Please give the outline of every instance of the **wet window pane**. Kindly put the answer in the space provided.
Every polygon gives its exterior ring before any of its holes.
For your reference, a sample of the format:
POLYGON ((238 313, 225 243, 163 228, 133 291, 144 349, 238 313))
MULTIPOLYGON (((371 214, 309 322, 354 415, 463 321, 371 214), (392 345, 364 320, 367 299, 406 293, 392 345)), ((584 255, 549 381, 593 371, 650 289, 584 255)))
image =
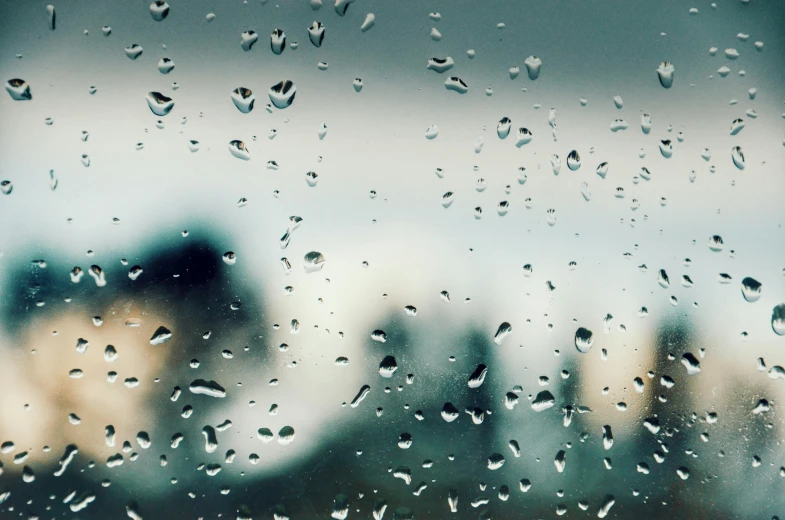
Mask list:
POLYGON ((153 519, 468 518, 785 518, 785 422, 785 243, 783 239, 785 150, 782 2, 588 2, 296 0, 6 3, 0 8, 0 224, 0 519, 153 519))

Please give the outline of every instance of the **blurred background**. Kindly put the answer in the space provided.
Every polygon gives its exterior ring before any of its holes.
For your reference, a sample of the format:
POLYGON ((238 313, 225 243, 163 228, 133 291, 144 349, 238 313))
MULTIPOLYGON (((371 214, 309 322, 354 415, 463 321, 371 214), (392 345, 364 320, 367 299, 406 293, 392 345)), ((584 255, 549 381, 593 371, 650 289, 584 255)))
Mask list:
POLYGON ((785 433, 780 404, 785 396, 784 220, 785 168, 785 5, 772 1, 702 3, 617 1, 521 5, 517 2, 341 0, 90 2, 11 1, 0 4, 0 115, 0 238, 0 518, 10 518, 444 518, 785 518, 785 433), (283 79, 296 85, 292 105, 279 109, 268 92, 283 79), (154 91, 175 101, 168 115, 155 115, 146 99, 154 91), (231 99, 237 88, 251 89, 254 109, 244 114, 231 99), (663 89, 656 69, 665 60, 675 67, 673 86, 663 89), (591 331, 591 348, 584 354, 575 345, 579 327, 591 331), (427 68, 429 59, 450 59, 455 65, 443 74, 427 68), (224 388, 223 398, 199 393, 200 381, 224 388), (542 60, 539 76, 532 80, 525 64, 531 55, 542 60), (325 26, 320 47, 308 36, 314 20, 325 26), (469 86, 463 95, 444 86, 453 75, 469 86), (284 31, 285 49, 276 55, 270 33, 284 31), (504 116, 512 120, 510 135, 501 139, 496 127, 504 116), (248 161, 231 152, 230 141, 242 141, 248 161), (532 141, 517 147, 519 127, 530 130, 532 141), (396 371, 379 370, 387 355, 395 358, 396 371), (731 158, 736 145, 743 149, 743 170, 731 158), (172 335, 166 342, 151 341, 162 327, 172 335), (469 379, 487 367, 481 386, 469 379))

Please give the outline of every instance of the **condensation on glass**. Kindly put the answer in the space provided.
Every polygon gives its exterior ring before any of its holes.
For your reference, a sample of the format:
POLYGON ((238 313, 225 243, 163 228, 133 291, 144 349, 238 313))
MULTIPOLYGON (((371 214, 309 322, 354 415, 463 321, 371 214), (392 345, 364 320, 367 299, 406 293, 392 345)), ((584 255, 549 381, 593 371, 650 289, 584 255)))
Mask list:
POLYGON ((785 277, 785 175, 784 4, 754 0, 686 4, 674 1, 537 3, 456 1, 308 0, 81 2, 38 3, 6 1, 0 17, 0 224, 0 519, 74 519, 547 518, 785 518, 785 277))

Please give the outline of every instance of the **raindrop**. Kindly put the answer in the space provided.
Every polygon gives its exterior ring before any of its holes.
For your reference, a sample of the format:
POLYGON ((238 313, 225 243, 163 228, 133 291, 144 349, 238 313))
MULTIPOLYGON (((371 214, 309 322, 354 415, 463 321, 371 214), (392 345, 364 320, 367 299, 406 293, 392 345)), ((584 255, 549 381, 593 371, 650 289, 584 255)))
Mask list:
POLYGON ((436 57, 429 59, 427 65, 426 69, 432 70, 438 73, 443 73, 450 69, 454 66, 454 61, 451 57, 447 56, 446 58, 436 58, 436 57))
POLYGON ((252 30, 242 32, 241 37, 241 46, 244 51, 250 51, 253 45, 257 42, 259 37, 257 33, 252 30))
POLYGON ((538 393, 531 403, 531 408, 536 412, 541 412, 550 408, 554 406, 555 402, 554 397, 549 391, 545 390, 538 393))
POLYGON ((238 87, 232 92, 231 97, 233 103, 239 111, 245 114, 249 113, 253 110, 255 98, 251 90, 244 87, 238 87))
POLYGON ((233 140, 228 143, 228 148, 231 154, 235 157, 239 159, 246 160, 250 160, 250 154, 244 142, 239 140, 233 140))
POLYGON ((170 98, 158 92, 149 92, 146 96, 147 103, 151 111, 158 116, 165 116, 171 111, 174 106, 174 101, 170 98))
POLYGON ((745 159, 742 150, 740 146, 736 146, 732 148, 731 153, 732 160, 734 164, 739 170, 743 170, 745 167, 745 159))
POLYGON ((498 328, 494 336, 494 341, 497 345, 501 345, 503 341, 512 331, 511 325, 507 322, 503 322, 498 328))
POLYGON ((528 56, 525 61, 524 64, 527 70, 527 73, 530 80, 534 80, 538 79, 541 71, 542 63, 541 59, 535 56, 528 56))
POLYGON ((32 97, 29 85, 22 79, 15 78, 7 81, 5 87, 12 99, 18 101, 31 100, 32 97))
POLYGON ((781 336, 785 335, 785 302, 784 304, 780 304, 774 307, 772 313, 771 324, 773 331, 777 334, 781 336))
POLYGON ((742 293, 746 301, 750 302, 754 302, 758 300, 761 296, 762 286, 758 281, 750 277, 745 277, 742 281, 742 293))
POLYGON ((268 93, 270 99, 274 106, 280 109, 284 109, 291 105, 294 100, 296 92, 296 86, 291 80, 283 80, 271 87, 268 93))
POLYGON ((591 350, 593 343, 593 336, 591 331, 583 327, 577 329, 575 336, 575 345, 578 351, 582 353, 587 353, 591 350))
POLYGON ((468 87, 466 83, 461 79, 457 77, 453 76, 445 80, 445 88, 459 93, 460 94, 464 94, 468 91, 468 87))
POLYGON ((581 164, 581 160, 579 155, 576 150, 572 150, 567 157, 567 165, 570 170, 576 171, 580 168, 581 164))
POLYGON ((664 61, 660 63, 657 69, 657 73, 661 84, 664 88, 671 88, 674 78, 674 66, 670 62, 664 61))
POLYGON ((511 121, 508 117, 504 117, 498 122, 497 129, 497 134, 500 139, 505 139, 509 135, 511 128, 511 121))
POLYGON ((325 31, 325 27, 322 23, 318 21, 314 21, 310 27, 308 28, 309 38, 312 44, 316 47, 321 47, 324 39, 325 31))
POLYGON ((276 55, 280 55, 285 50, 286 44, 286 36, 284 32, 277 28, 272 31, 270 38, 272 43, 270 43, 272 52, 276 55))
POLYGON ((134 43, 124 49, 126 55, 129 59, 136 60, 140 56, 141 56, 143 52, 143 48, 138 44, 134 43))
POLYGON ((153 20, 158 21, 162 21, 168 16, 169 12, 169 6, 167 2, 163 0, 154 0, 150 5, 149 9, 153 20))
POLYGON ((517 134, 515 146, 519 148, 528 143, 532 141, 533 136, 530 130, 526 128, 519 128, 517 134))
POLYGON ((160 73, 167 74, 172 71, 175 67, 174 63, 169 57, 164 57, 159 60, 157 67, 160 73))

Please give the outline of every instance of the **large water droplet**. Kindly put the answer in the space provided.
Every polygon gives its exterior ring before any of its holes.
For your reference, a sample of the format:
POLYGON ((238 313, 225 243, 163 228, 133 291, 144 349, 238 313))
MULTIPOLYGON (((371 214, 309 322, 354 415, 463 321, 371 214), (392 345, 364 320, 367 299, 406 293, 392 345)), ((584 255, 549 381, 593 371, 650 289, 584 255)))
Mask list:
POLYGON ((785 303, 778 305, 774 307, 772 311, 771 324, 773 331, 777 334, 781 336, 785 335, 785 303))
POLYGON ((167 328, 163 326, 159 326, 154 333, 149 341, 151 345, 160 345, 169 341, 172 337, 172 332, 167 328))
POLYGON ((732 160, 734 164, 739 170, 743 170, 745 167, 745 159, 744 155, 740 146, 734 146, 731 151, 732 160))
POLYGON ((228 143, 228 148, 231 154, 235 157, 244 160, 250 160, 250 154, 244 142, 239 140, 233 140, 228 143))
POLYGON ((6 81, 5 88, 13 100, 21 101, 33 99, 32 97, 29 85, 24 80, 17 78, 6 81))
POLYGON ((162 21, 168 16, 169 12, 169 6, 167 2, 163 0, 156 0, 151 3, 149 7, 152 18, 156 21, 162 21))
POLYGON ((296 92, 296 86, 291 80, 283 80, 271 87, 268 93, 270 99, 274 106, 280 109, 284 109, 291 105, 294 100, 296 92))
POLYGON ((323 254, 315 251, 310 252, 305 254, 303 261, 303 266, 306 273, 310 273, 320 271, 323 267, 326 260, 323 254))
POLYGON ((567 164, 569 169, 573 171, 577 171, 581 165, 581 160, 579 155, 576 150, 572 150, 567 157, 567 164))
POLYGON ((314 21, 310 27, 308 28, 309 38, 312 44, 316 47, 321 47, 324 38, 325 32, 325 27, 322 23, 318 21, 314 21))
POLYGON ((171 111, 174 106, 174 101, 170 98, 158 92, 149 92, 146 96, 147 103, 151 111, 158 116, 165 116, 171 111))
POLYGON ((530 405, 532 409, 536 412, 541 412, 554 406, 555 402, 554 397, 549 391, 546 390, 539 392, 530 405))
POLYGON ((56 30, 56 16, 55 7, 52 5, 46 5, 46 9, 48 20, 48 26, 50 30, 56 30))
POLYGON ((507 117, 503 117, 498 123, 497 128, 497 134, 500 139, 505 139, 509 134, 511 129, 511 125, 512 121, 507 117))
POLYGON ((497 345, 501 345, 503 341, 512 331, 511 325, 507 322, 503 322, 498 328, 494 336, 494 341, 497 345))
POLYGON ((286 45, 286 36, 284 32, 277 28, 272 31, 270 38, 271 44, 270 42, 272 52, 276 55, 280 55, 285 49, 286 45))
POLYGON ((468 85, 461 79, 457 77, 453 76, 445 80, 445 88, 459 93, 460 94, 465 94, 468 90, 468 85))
POLYGON ((450 69, 454 66, 454 60, 449 56, 443 58, 436 58, 436 57, 429 59, 427 65, 426 69, 432 70, 438 73, 443 73, 450 69))
POLYGON ((242 32, 241 37, 241 46, 244 51, 250 51, 253 45, 257 42, 259 37, 257 33, 252 30, 242 32))
POLYGON ((212 380, 206 381, 202 379, 195 379, 189 386, 189 390, 193 393, 199 395, 204 395, 217 398, 223 398, 226 396, 226 392, 224 388, 216 382, 212 380))
POLYGON ((745 300, 749 302, 754 302, 761 298, 762 285, 756 280, 750 277, 745 277, 742 281, 742 293, 745 300))
POLYGON ((526 144, 530 143, 533 139, 533 135, 529 129, 525 128, 519 128, 517 134, 515 146, 519 148, 526 144))
POLYGON ((671 88, 674 78, 674 66, 670 62, 664 61, 660 63, 657 69, 657 73, 661 84, 664 88, 671 88))
POLYGON ((486 377, 488 369, 486 365, 482 364, 479 364, 470 377, 468 381, 468 387, 474 389, 479 388, 483 383, 486 377))
POLYGON ((250 89, 243 87, 238 87, 232 92, 231 97, 234 104, 239 111, 246 114, 252 111, 254 107, 255 97, 250 89))
POLYGON ((167 74, 172 71, 175 67, 174 63, 169 57, 164 57, 159 60, 157 67, 160 73, 167 74))
POLYGON ((527 73, 530 80, 535 80, 539 77, 542 65, 541 59, 533 55, 526 58, 524 64, 527 70, 527 73))
POLYGON ((591 350, 593 343, 593 335, 591 331, 583 327, 581 327, 576 330, 574 342, 577 350, 582 353, 587 353, 591 350))

